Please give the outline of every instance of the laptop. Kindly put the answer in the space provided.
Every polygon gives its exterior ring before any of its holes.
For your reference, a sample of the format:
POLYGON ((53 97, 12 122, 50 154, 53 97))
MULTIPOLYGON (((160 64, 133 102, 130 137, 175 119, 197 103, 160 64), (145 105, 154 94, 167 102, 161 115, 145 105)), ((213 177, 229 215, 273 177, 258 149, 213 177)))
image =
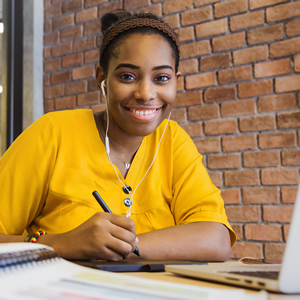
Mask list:
POLYGON ((256 265, 252 264, 247 265, 233 264, 227 265, 226 263, 210 264, 206 266, 196 265, 168 265, 164 268, 168 272, 189 277, 230 284, 251 288, 264 289, 271 291, 285 293, 300 293, 300 241, 299 237, 300 223, 300 185, 299 185, 291 223, 288 239, 285 250, 282 264, 260 264, 256 265))

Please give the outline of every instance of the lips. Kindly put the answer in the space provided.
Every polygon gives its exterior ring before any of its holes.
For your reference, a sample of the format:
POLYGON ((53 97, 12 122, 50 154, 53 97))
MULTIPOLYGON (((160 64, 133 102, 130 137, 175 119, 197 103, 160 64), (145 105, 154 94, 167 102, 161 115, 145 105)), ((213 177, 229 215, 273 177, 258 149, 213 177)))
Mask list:
POLYGON ((153 114, 159 109, 148 110, 144 110, 130 109, 131 112, 138 115, 144 116, 153 114))

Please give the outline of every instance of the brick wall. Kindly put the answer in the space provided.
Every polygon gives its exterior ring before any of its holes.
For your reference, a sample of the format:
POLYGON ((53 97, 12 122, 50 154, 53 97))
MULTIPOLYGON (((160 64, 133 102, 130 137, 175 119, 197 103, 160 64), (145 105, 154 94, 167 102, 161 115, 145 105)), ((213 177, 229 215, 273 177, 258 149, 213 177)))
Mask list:
POLYGON ((178 32, 181 43, 181 77, 179 81, 177 99, 173 117, 189 134, 204 157, 204 161, 213 181, 222 191, 228 217, 240 240, 232 249, 232 258, 251 256, 270 262, 281 262, 297 190, 300 161, 300 1, 274 0, 166 0, 131 0, 117 1, 95 0, 45 0, 44 73, 44 97, 45 111, 86 107, 101 111, 105 107, 95 82, 95 68, 98 60, 97 37, 99 30, 99 17, 110 10, 124 8, 133 11, 149 10, 163 17, 178 32))

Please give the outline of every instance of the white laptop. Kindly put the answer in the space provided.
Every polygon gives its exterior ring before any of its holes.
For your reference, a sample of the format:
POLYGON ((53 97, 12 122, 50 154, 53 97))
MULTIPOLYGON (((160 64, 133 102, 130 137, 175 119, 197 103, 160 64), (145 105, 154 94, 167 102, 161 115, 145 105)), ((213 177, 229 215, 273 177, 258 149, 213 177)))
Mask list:
POLYGON ((260 264, 256 265, 250 264, 249 265, 243 264, 232 265, 222 264, 200 265, 167 265, 164 270, 177 274, 195 278, 232 284, 241 286, 285 293, 300 293, 300 215, 300 184, 299 186, 291 224, 288 239, 285 250, 282 264, 260 264))

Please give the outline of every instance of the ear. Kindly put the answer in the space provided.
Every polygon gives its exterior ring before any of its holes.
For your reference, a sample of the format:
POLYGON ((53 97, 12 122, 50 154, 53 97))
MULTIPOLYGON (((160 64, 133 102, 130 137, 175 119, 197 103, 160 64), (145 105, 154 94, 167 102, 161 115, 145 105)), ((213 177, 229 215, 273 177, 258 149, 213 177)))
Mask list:
POLYGON ((181 75, 181 72, 178 71, 176 74, 176 79, 178 80, 181 75))
POLYGON ((98 66, 96 70, 96 79, 98 87, 100 90, 100 85, 102 81, 106 79, 106 77, 104 73, 103 68, 100 66, 98 66))

